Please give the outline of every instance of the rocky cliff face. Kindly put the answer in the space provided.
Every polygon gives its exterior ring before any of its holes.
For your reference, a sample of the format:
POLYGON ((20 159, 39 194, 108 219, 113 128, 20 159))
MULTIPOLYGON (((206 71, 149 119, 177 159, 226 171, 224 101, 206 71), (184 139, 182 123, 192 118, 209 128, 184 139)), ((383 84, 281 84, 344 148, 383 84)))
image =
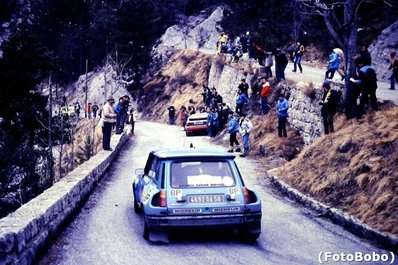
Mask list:
POLYGON ((394 51, 398 52, 398 20, 395 23, 383 30, 379 37, 373 42, 371 46, 369 46, 369 50, 371 54, 372 60, 372 65, 375 69, 379 80, 388 80, 391 74, 391 70, 387 70, 390 64, 389 57, 390 59, 390 52, 394 51))
MULTIPOLYGON (((174 80, 177 72, 181 75, 186 71, 189 71, 190 64, 200 67, 208 68, 208 61, 204 64, 198 59, 187 51, 177 53, 178 50, 192 50, 215 55, 207 55, 210 62, 210 66, 207 78, 196 70, 195 81, 196 86, 203 84, 209 86, 210 88, 215 87, 227 105, 234 110, 236 105, 236 94, 238 90, 238 86, 243 78, 249 84, 250 88, 249 93, 262 72, 262 68, 257 62, 250 60, 242 60, 238 63, 231 63, 229 58, 222 54, 216 55, 215 48, 219 35, 222 30, 217 24, 222 20, 223 8, 217 7, 207 19, 204 13, 197 17, 190 17, 188 25, 185 29, 180 24, 169 28, 160 40, 160 42, 154 49, 155 58, 162 60, 159 66, 166 64, 162 70, 157 74, 161 78, 168 77, 163 90, 170 98, 169 104, 178 106, 181 101, 184 105, 188 100, 180 91, 184 90, 185 85, 179 84, 176 93, 172 92, 169 84, 170 80, 174 80), (188 63, 184 61, 188 58, 196 61, 188 63), (202 76, 206 79, 196 80, 198 75, 202 76), (179 101, 174 97, 179 94, 179 101), (179 66, 181 63, 184 67, 179 66)), ((290 92, 290 98, 291 104, 289 122, 293 128, 298 131, 303 138, 306 144, 310 144, 323 133, 323 129, 320 114, 319 105, 313 103, 317 100, 312 100, 304 93, 302 89, 295 86, 285 86, 284 89, 290 92)), ((153 84, 163 83, 154 80, 149 82, 147 87, 158 87, 153 84)), ((166 108, 166 103, 162 102, 158 110, 152 112, 158 112, 166 108)), ((199 94, 198 89, 194 86, 192 91, 198 94, 196 97, 191 96, 194 102, 199 94)), ((316 97, 320 99, 320 91, 316 97)))
POLYGON ((197 16, 188 17, 184 22, 183 20, 181 24, 175 25, 167 29, 164 35, 159 39, 159 43, 153 48, 153 58, 156 63, 162 65, 170 58, 172 54, 178 50, 187 49, 197 51, 207 51, 211 53, 215 50, 217 41, 222 30, 219 25, 219 23, 222 19, 223 11, 223 7, 218 7, 209 15, 209 11, 204 11, 197 16))

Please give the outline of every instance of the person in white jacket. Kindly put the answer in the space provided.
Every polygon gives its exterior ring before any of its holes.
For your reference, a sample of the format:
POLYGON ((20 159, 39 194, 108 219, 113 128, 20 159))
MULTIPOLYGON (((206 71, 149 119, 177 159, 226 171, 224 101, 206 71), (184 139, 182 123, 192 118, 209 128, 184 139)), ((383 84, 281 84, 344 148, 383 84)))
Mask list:
POLYGON ((102 113, 102 117, 103 123, 102 127, 103 135, 103 149, 105 150, 112 151, 112 149, 110 146, 110 140, 111 136, 112 128, 116 121, 117 116, 113 108, 113 106, 115 102, 114 97, 110 96, 107 101, 107 103, 103 106, 102 113))
POLYGON ((244 150, 242 154, 239 156, 243 157, 246 157, 249 153, 250 148, 249 141, 250 132, 253 130, 253 126, 250 120, 246 115, 242 113, 240 116, 239 123, 239 131, 242 137, 242 141, 244 150))

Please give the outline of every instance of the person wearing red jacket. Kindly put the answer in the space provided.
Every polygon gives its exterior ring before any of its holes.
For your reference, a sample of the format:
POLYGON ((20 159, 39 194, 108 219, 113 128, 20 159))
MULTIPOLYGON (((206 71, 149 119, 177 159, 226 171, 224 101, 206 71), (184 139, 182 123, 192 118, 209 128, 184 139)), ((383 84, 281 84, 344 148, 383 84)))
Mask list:
POLYGON ((269 112, 268 97, 270 96, 271 92, 271 88, 269 83, 266 77, 262 77, 262 88, 260 93, 262 112, 262 114, 265 115, 269 112))

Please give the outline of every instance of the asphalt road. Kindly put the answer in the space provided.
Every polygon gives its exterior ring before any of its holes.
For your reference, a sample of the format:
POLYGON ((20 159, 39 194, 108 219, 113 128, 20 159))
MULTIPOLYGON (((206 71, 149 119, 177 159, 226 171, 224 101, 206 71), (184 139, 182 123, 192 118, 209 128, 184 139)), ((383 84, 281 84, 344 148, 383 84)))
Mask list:
MULTIPOLYGON (((296 72, 292 72, 293 67, 293 63, 289 62, 285 72, 286 79, 292 80, 296 82, 302 81, 307 82, 312 82, 315 84, 320 84, 324 81, 324 77, 326 69, 314 67, 305 63, 302 64, 303 69, 303 73, 296 72)), ((383 101, 388 100, 392 101, 396 105, 398 105, 398 90, 389 90, 390 84, 386 82, 378 81, 378 88, 376 91, 376 96, 379 101, 383 101)), ((332 81, 336 83, 344 84, 344 81, 341 81, 341 76, 336 72, 332 81)))
MULTIPOLYGON (((358 251, 366 254, 387 252, 365 242, 326 220, 316 216, 307 210, 285 199, 273 194, 266 184, 263 173, 257 171, 256 162, 246 158, 237 157, 237 163, 249 187, 253 188, 259 192, 263 203, 262 233, 256 243, 249 243, 242 241, 232 233, 185 233, 174 236, 169 243, 148 242, 142 238, 143 228, 141 217, 134 213, 131 185, 135 169, 143 167, 149 152, 154 149, 169 147, 188 147, 191 142, 197 147, 207 147, 222 148, 211 144, 205 137, 186 137, 179 127, 150 122, 138 121, 136 125, 136 134, 133 141, 128 143, 118 159, 90 197, 85 205, 66 229, 59 236, 37 264, 49 264, 141 264, 209 264, 318 264, 318 257, 320 252, 353 254, 358 251)), ((378 262, 370 264, 388 264, 378 262)), ((332 264, 348 264, 346 262, 332 264)))
MULTIPOLYGON (((307 83, 311 82, 316 85, 321 84, 324 80, 326 68, 318 67, 314 67, 314 65, 306 63, 303 59, 302 63, 303 73, 299 73, 298 68, 296 72, 292 72, 293 68, 293 63, 289 61, 288 65, 285 71, 285 76, 287 80, 291 80, 296 82, 302 81, 307 83)), ((378 88, 376 91, 376 96, 378 99, 383 101, 388 100, 392 101, 396 105, 398 105, 398 89, 393 90, 389 90, 390 86, 389 82, 379 81, 378 84, 378 88)), ((198 50, 203 53, 210 54, 215 54, 215 49, 202 48, 198 50)), ((336 72, 332 81, 334 82, 343 84, 344 83, 341 79, 341 76, 336 72)), ((275 70, 273 65, 272 70, 273 74, 275 74, 275 70)))

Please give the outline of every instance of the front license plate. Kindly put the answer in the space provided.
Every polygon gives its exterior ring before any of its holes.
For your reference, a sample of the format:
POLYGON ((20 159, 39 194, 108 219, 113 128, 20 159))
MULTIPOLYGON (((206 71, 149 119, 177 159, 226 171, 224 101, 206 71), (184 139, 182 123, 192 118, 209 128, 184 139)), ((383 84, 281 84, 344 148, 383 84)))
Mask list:
POLYGON ((224 201, 224 195, 188 195, 187 198, 188 203, 194 203, 192 204, 203 203, 219 203, 224 201))

